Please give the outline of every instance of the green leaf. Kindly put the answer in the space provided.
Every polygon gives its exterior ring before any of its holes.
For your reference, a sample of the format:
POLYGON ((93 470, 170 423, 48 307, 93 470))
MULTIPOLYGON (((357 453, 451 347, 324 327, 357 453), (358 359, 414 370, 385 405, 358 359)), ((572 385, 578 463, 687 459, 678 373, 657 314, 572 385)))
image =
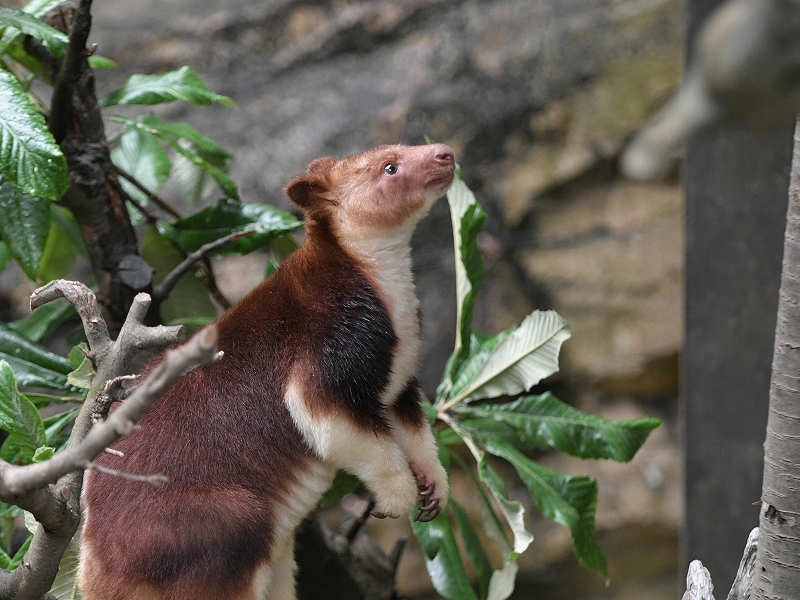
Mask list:
POLYGON ((63 214, 64 208, 51 203, 51 217, 49 231, 43 253, 36 272, 36 281, 45 282, 67 278, 77 257, 80 250, 85 248, 81 239, 80 244, 77 248, 68 227, 73 223, 71 215, 68 217, 63 214))
POLYGON ((9 262, 13 259, 13 255, 9 247, 4 241, 0 240, 0 271, 4 270, 9 262))
POLYGON ((513 546, 509 552, 507 563, 515 560, 518 555, 525 551, 533 540, 532 534, 525 529, 524 518, 524 507, 518 502, 509 499, 506 485, 502 479, 486 460, 485 452, 477 445, 470 432, 462 428, 459 423, 448 417, 446 421, 471 451, 477 464, 479 478, 492 495, 512 532, 513 538, 513 546))
POLYGON ((7 519, 7 518, 14 519, 22 515, 24 511, 18 507, 14 505, 10 505, 5 503, 0 502, 0 518, 7 519))
POLYGON ((0 539, 1 543, 0 548, 4 551, 0 560, 4 561, 0 568, 7 568, 8 560, 10 560, 10 556, 8 556, 8 552, 10 552, 11 542, 15 527, 15 519, 8 516, 0 516, 0 539))
POLYGON ((509 444, 495 438, 475 436, 478 441, 492 454, 510 462, 529 491, 534 501, 545 516, 571 529, 575 553, 581 563, 607 577, 607 566, 605 557, 597 544, 594 520, 598 489, 595 481, 585 476, 569 476, 557 473, 529 459, 509 444))
POLYGON ((55 455, 55 448, 48 446, 43 446, 36 449, 32 458, 32 463, 43 462, 50 459, 55 455))
POLYGON ((43 420, 48 445, 54 447, 57 453, 64 449, 69 439, 70 431, 69 427, 74 421, 82 408, 78 406, 47 418, 43 420))
MULTIPOLYGON (((64 0, 33 0, 21 9, 23 12, 37 17, 42 17, 48 11, 62 2, 64 0)), ((10 28, 5 31, 0 39, 0 55, 6 53, 10 47, 23 37, 23 34, 18 30, 14 28, 10 28)))
POLYGON ((230 98, 212 92, 191 68, 185 66, 176 70, 158 75, 133 75, 121 88, 102 98, 99 102, 102 107, 108 107, 121 104, 132 105, 152 105, 182 100, 201 106, 213 103, 220 103, 230 107, 235 107, 235 103, 230 98))
POLYGON ((80 535, 78 532, 70 542, 61 558, 59 565, 57 574, 49 593, 57 600, 81 600, 81 595, 77 585, 77 577, 80 559, 80 535))
MULTIPOLYGON (((69 39, 67 35, 44 23, 36 17, 26 12, 9 8, 0 7, 0 24, 15 28, 22 33, 39 39, 42 43, 55 58, 64 58, 69 39)), ((0 47, 0 53, 5 50, 0 47)))
POLYGON ((182 140, 188 141, 202 153, 219 159, 232 160, 233 156, 230 152, 196 129, 184 122, 175 122, 165 121, 151 114, 146 114, 134 119, 129 119, 117 116, 112 119, 123 124, 127 129, 134 128, 156 136, 163 140, 169 139, 174 142, 182 140))
POLYGON ((119 66, 116 62, 109 58, 98 55, 92 54, 88 59, 89 66, 93 69, 115 69, 119 66))
POLYGON ((72 367, 67 359, 28 339, 5 324, 0 322, 0 358, 5 358, 2 354, 35 364, 65 375, 72 371, 72 367))
POLYGON ((502 569, 493 572, 490 580, 487 600, 505 600, 510 597, 514 590, 516 577, 518 569, 517 561, 506 563, 502 569))
POLYGON ((31 0, 21 9, 25 12, 40 17, 50 10, 63 2, 63 0, 31 0))
POLYGON ((46 437, 44 425, 35 406, 26 398, 19 394, 11 367, 7 362, 0 360, 0 427, 9 433, 9 439, 13 439, 25 458, 30 459, 34 454, 37 448, 46 445, 46 437))
MULTIPOLYGON (((156 136, 151 133, 137 129, 131 129, 123 132, 120 138, 118 146, 114 148, 111 154, 112 161, 119 167, 131 175, 146 188, 154 192, 161 188, 169 178, 172 167, 169 157, 156 136)), ((137 188, 127 181, 122 179, 123 188, 134 198, 142 202, 148 202, 148 197, 137 188)))
POLYGON ((425 555, 426 567, 436 591, 444 597, 453 600, 478 600, 476 595, 470 584, 460 556, 453 531, 445 511, 428 523, 418 522, 412 522, 412 527, 425 555))
POLYGON ((457 374, 448 398, 443 404, 444 410, 461 402, 504 395, 516 395, 526 391, 543 379, 558 371, 558 355, 562 344, 571 334, 568 324, 554 311, 535 311, 523 320, 519 327, 500 334, 500 339, 496 341, 489 340, 484 344, 491 344, 491 352, 476 352, 465 361, 457 374))
POLYGON ((204 209, 171 225, 161 222, 157 224, 162 235, 171 240, 188 252, 196 250, 205 244, 235 232, 256 232, 253 234, 236 240, 225 246, 220 252, 237 252, 245 254, 262 246, 270 240, 299 228, 303 223, 289 213, 267 204, 246 203, 224 197, 215 206, 204 209))
POLYGON ((466 425, 485 434, 489 432, 516 446, 521 441, 529 441, 539 447, 548 446, 581 458, 602 458, 625 462, 631 460, 651 432, 662 423, 657 419, 649 418, 615 421, 584 413, 564 403, 548 392, 537 396, 524 396, 510 403, 461 406, 457 410, 458 418, 466 425))
POLYGON ((489 585, 492 574, 492 568, 486 553, 470 520, 465 509, 455 501, 450 499, 449 506, 452 511, 463 541, 465 551, 468 558, 478 576, 480 594, 480 598, 486 598, 488 593, 489 585))
POLYGON ((136 129, 156 136, 181 156, 210 175, 217 183, 225 195, 231 198, 238 198, 238 191, 234 182, 226 173, 227 163, 232 157, 229 152, 195 129, 184 123, 169 123, 151 115, 144 115, 136 119, 132 119, 116 116, 108 118, 123 124, 126 129, 136 129), (190 147, 196 147, 198 152, 192 152, 185 142, 190 142, 190 147), (204 156, 210 157, 208 161, 204 156), (217 165, 223 164, 222 168, 217 165))
MULTIPOLYGON (((216 316, 216 310, 205 287, 194 275, 191 269, 179 280, 168 297, 160 306, 161 315, 164 322, 174 322, 178 320, 195 319, 199 317, 207 317, 212 318, 216 316)), ((142 247, 142 256, 155 270, 153 281, 156 285, 161 282, 166 275, 184 259, 181 254, 153 225, 148 225, 142 247)))
POLYGON ((185 136, 181 136, 179 143, 184 150, 200 158, 203 162, 199 164, 180 153, 176 158, 174 174, 182 196, 187 201, 194 205, 199 204, 204 199, 214 192, 218 184, 211 172, 205 166, 209 165, 226 174, 229 172, 231 156, 218 152, 219 148, 211 148, 207 150, 185 136))
POLYGON ((361 482, 357 477, 349 473, 342 471, 337 471, 333 484, 323 497, 319 504, 320 509, 339 502, 345 495, 352 493, 358 488, 361 482))
POLYGON ((471 335, 472 315, 475 298, 483 276, 483 263, 477 244, 477 237, 481 230, 486 218, 486 214, 477 202, 474 195, 460 178, 456 178, 447 193, 452 223, 456 262, 457 326, 455 347, 448 363, 443 381, 437 393, 437 401, 448 394, 454 377, 468 353, 471 335))
POLYGON ((75 370, 69 373, 67 379, 70 384, 77 388, 89 390, 90 389, 96 372, 92 361, 84 355, 82 362, 75 370))
POLYGON ((14 76, 6 71, 0 70, 0 173, 5 179, 28 195, 53 200, 60 199, 69 184, 66 160, 61 150, 49 131, 44 119, 14 76))
POLYGON ((31 279, 35 279, 37 269, 44 254, 51 223, 51 202, 26 194, 0 175, 0 212, 4 216, 0 221, 0 234, 26 274, 31 279))
POLYGON ((31 341, 4 324, 0 323, 0 358, 8 362, 12 368, 19 386, 38 386, 61 390, 70 390, 74 389, 67 383, 67 375, 73 368, 66 359, 31 341))

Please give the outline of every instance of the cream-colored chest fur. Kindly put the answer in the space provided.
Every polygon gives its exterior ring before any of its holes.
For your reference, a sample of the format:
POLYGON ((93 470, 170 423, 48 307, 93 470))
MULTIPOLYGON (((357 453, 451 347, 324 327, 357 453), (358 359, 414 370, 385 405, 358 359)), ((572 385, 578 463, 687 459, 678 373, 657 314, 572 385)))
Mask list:
POLYGON ((376 286, 376 290, 386 306, 394 331, 398 340, 394 352, 389 382, 380 400, 386 405, 391 405, 416 373, 421 348, 419 318, 419 301, 416 297, 411 268, 410 238, 411 232, 410 226, 407 230, 397 231, 388 238, 384 235, 377 239, 366 237, 348 237, 344 245, 360 259, 367 269, 367 274, 376 286))

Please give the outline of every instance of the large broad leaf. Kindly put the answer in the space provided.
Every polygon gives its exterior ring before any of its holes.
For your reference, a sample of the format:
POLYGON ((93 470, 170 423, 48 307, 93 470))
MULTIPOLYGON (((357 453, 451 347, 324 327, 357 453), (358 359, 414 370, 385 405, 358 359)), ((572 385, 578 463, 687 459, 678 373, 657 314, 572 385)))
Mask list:
POLYGON ((238 198, 238 191, 234 182, 226 173, 228 161, 232 158, 229 152, 193 128, 184 123, 169 123, 151 115, 144 115, 134 119, 116 116, 111 119, 124 125, 126 130, 135 129, 155 136, 189 162, 206 172, 215 180, 225 195, 231 198, 238 198), (197 152, 192 151, 191 147, 197 148, 197 152), (206 156, 212 158, 207 161, 206 156))
POLYGON ((464 508, 454 500, 449 500, 449 507, 453 514, 455 522, 460 532, 466 554, 478 577, 480 598, 486 598, 488 594, 490 582, 492 574, 492 568, 487 555, 473 526, 464 508))
POLYGON ((461 402, 504 395, 516 395, 526 391, 543 379, 558 371, 558 356, 562 343, 571 336, 568 324, 554 311, 533 311, 518 327, 485 340, 477 350, 473 351, 458 371, 449 394, 443 403, 444 410, 461 402))
POLYGON ((43 253, 36 272, 36 281, 45 282, 67 278, 71 271, 80 249, 84 248, 82 240, 79 247, 76 247, 71 233, 68 229, 73 223, 73 217, 69 213, 64 217, 65 208, 51 204, 51 219, 49 231, 43 253))
POLYGON ((77 391, 67 383, 67 375, 73 368, 69 361, 22 336, 4 324, 0 323, 0 358, 4 359, 12 367, 17 383, 21 386, 36 386, 62 390, 77 391))
POLYGON ((193 251, 208 243, 235 232, 256 232, 253 234, 236 240, 226 246, 222 251, 231 252, 247 253, 262 246, 272 239, 290 232, 300 227, 302 223, 291 214, 268 204, 245 203, 235 200, 223 198, 215 206, 204 209, 171 225, 159 222, 158 226, 163 235, 177 244, 186 251, 193 251))
POLYGON ((123 104, 132 105, 152 105, 180 100, 186 101, 196 105, 207 105, 213 103, 219 103, 235 108, 235 103, 229 98, 211 91, 191 68, 185 66, 176 70, 158 75, 134 75, 119 89, 100 99, 100 105, 106 107, 123 104))
POLYGON ((73 367, 67 359, 28 339, 5 324, 0 322, 0 353, 20 359, 43 367, 65 375, 72 371, 73 367))
POLYGON ((29 278, 35 279, 38 268, 44 254, 51 223, 51 202, 26 194, 2 176, 0 176, 0 234, 29 278))
POLYGON ((80 535, 78 532, 67 547, 59 563, 58 572, 50 590, 50 595, 59 600, 80 600, 82 596, 77 586, 77 577, 80 559, 80 535))
MULTIPOLYGON (((491 494, 513 535, 513 543, 512 548, 508 550, 507 562, 513 562, 518 555, 525 551, 533 540, 533 535, 525 529, 524 518, 524 509, 520 503, 509 499, 507 488, 502 479, 486 460, 485 452, 480 448, 472 437, 472 433, 464 429, 452 419, 446 417, 446 421, 451 428, 453 433, 469 448, 477 464, 480 481, 484 484, 491 494)), ((440 443, 444 442, 445 438, 440 438, 440 443)))
MULTIPOLYGON (((54 57, 63 59, 69 40, 67 35, 44 23, 39 19, 27 12, 4 7, 0 7, 0 24, 13 28, 24 34, 38 38, 54 57)), ((10 44, 13 40, 13 36, 9 36, 8 40, 0 42, 0 54, 6 51, 5 44, 10 44)))
MULTIPOLYGON (((175 158, 174 179, 177 183, 182 197, 191 204, 197 205, 203 200, 211 195, 217 187, 216 181, 208 170, 179 153, 175 158)), ((223 172, 228 173, 230 158, 207 152, 188 139, 182 139, 180 143, 184 149, 200 157, 206 164, 211 165, 223 172)))
POLYGON ((21 9, 27 13, 39 17, 43 16, 47 12, 64 1, 62 0, 31 0, 21 9))
POLYGON ((552 447, 581 458, 602 458, 625 462, 631 460, 651 432, 662 423, 658 419, 650 418, 616 421, 584 413, 564 403, 549 392, 538 396, 525 396, 508 403, 460 406, 456 410, 460 421, 465 425, 484 434, 499 437, 517 447, 552 447))
POLYGON ((9 440, 13 440, 22 452, 25 458, 30 459, 38 448, 46 444, 46 435, 44 425, 35 406, 26 398, 18 392, 12 369, 7 362, 0 360, 0 427, 9 433, 9 440))
POLYGON ((438 517, 427 523, 412 522, 412 528, 423 550, 427 569, 434 587, 442 596, 451 600, 479 600, 470 584, 459 552, 451 525, 444 510, 438 517))
POLYGON ((170 138, 174 140, 186 140, 205 154, 230 161, 234 157, 230 152, 196 129, 183 122, 173 122, 165 121, 151 114, 144 114, 135 119, 128 119, 114 116, 113 120, 120 122, 128 129, 132 128, 155 135, 161 139, 170 138))
POLYGON ((477 440, 484 446, 487 451, 510 462, 529 491, 534 501, 545 516, 570 528, 572 533, 575 552, 580 562, 607 577, 607 567, 605 557, 597 544, 594 520, 598 489, 595 481, 585 476, 569 476, 557 473, 529 459, 506 442, 494 438, 475 436, 477 440))
MULTIPOLYGON (((178 320, 193 317, 207 317, 212 318, 216 316, 216 310, 209 297, 208 292, 203 285, 191 271, 184 274, 172 290, 168 298, 160 306, 161 315, 165 323, 173 323, 178 320)), ((167 274, 183 260, 183 256, 168 240, 164 238, 154 226, 148 225, 142 248, 142 257, 155 269, 154 284, 160 283, 167 274)))
POLYGON ((0 172, 7 180, 30 196, 56 200, 61 197, 69 184, 66 160, 60 148, 50 133, 44 120, 16 78, 7 71, 0 70, 0 172))
MULTIPOLYGON (((22 8, 22 12, 36 17, 40 17, 54 7, 63 2, 63 0, 33 0, 22 8)), ((5 29, 0 40, 0 55, 6 53, 12 45, 23 37, 24 34, 14 27, 5 29)))
POLYGON ((447 395, 452 384, 452 380, 468 353, 471 335, 472 315, 475 297, 483 275, 483 264, 476 240, 486 218, 486 214, 477 202, 474 195, 461 179, 457 177, 447 193, 451 216, 454 241, 456 277, 457 325, 455 347, 447 365, 444 379, 437 392, 437 399, 447 395))
MULTIPOLYGON (((111 153, 111 158, 116 165, 132 176, 147 189, 154 192, 161 188, 169 178, 172 166, 166 151, 155 135, 135 128, 124 132, 120 137, 119 144, 111 153)), ((122 184, 126 191, 134 198, 142 202, 147 202, 149 197, 127 181, 123 179, 122 184)))

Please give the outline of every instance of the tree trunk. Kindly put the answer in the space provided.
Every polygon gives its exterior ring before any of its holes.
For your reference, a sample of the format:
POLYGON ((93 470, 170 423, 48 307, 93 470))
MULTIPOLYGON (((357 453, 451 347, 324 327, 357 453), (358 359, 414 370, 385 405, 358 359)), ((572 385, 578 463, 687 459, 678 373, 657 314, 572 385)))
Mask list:
POLYGON ((784 248, 784 252, 770 392, 770 405, 764 455, 765 460, 760 521, 760 532, 756 568, 756 598, 766 600, 787 600, 800 598, 800 119, 795 133, 784 248))

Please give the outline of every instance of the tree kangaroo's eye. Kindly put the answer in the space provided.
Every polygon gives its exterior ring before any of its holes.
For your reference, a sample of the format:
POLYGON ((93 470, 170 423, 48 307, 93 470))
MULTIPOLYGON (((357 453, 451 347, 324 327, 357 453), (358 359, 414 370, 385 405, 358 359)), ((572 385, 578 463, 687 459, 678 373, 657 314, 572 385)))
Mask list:
POLYGON ((398 170, 398 166, 392 163, 388 163, 384 168, 384 170, 385 174, 390 175, 394 175, 398 170))

